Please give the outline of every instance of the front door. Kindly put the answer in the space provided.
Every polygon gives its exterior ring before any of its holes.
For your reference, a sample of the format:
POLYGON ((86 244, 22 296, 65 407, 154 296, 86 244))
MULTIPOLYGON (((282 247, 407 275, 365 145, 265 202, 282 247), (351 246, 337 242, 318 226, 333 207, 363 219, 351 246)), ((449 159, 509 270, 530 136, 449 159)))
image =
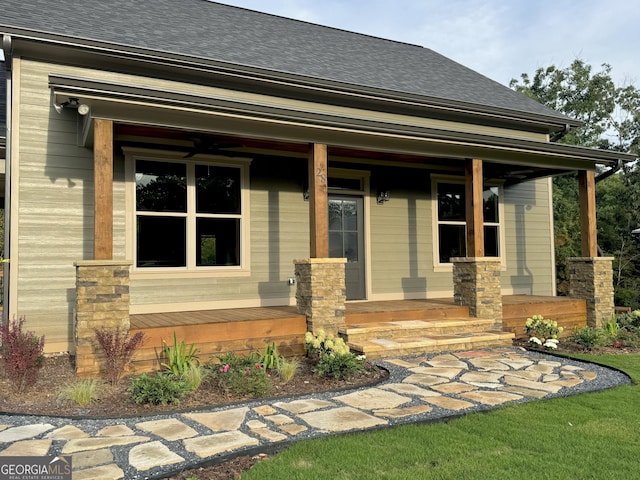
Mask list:
POLYGON ((334 258, 346 258, 347 262, 345 271, 346 293, 347 300, 361 300, 366 298, 365 277, 364 232, 364 209, 362 197, 341 195, 329 195, 329 257, 334 258))

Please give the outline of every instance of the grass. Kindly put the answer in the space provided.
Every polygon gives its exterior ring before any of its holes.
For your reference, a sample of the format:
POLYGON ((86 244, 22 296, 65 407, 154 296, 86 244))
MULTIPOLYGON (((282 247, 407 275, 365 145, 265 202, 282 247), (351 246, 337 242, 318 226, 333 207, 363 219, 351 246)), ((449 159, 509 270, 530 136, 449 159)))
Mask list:
MULTIPOLYGON (((640 450, 640 441, 637 432, 640 427, 640 385, 624 385, 611 390, 508 406, 483 414, 473 414, 446 422, 427 425, 407 425, 379 430, 300 442, 268 461, 261 462, 241 476, 242 480, 269 478, 354 480, 359 479, 483 479, 614 479, 638 477, 637 455, 640 450)), ((640 382, 640 355, 615 355, 599 356, 579 355, 580 358, 619 368, 629 374, 635 382, 640 382)))
POLYGON ((86 379, 82 380, 78 380, 61 388, 58 395, 58 400, 60 401, 73 402, 83 407, 89 405, 95 398, 98 393, 99 387, 99 382, 95 379, 86 379))

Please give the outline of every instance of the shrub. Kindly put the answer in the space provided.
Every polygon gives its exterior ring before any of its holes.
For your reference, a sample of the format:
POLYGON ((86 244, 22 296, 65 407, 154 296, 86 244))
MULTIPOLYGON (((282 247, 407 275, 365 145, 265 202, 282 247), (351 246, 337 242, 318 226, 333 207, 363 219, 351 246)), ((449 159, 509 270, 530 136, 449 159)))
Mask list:
POLYGON ((616 348, 635 348, 640 346, 640 336, 635 329, 631 330, 624 328, 620 328, 617 333, 614 341, 612 346, 616 348))
POLYGON ((85 379, 83 380, 79 380, 63 387, 60 391, 58 397, 58 401, 66 401, 75 403, 82 407, 89 405, 95 398, 98 392, 99 386, 99 382, 95 379, 85 379))
POLYGON ((288 383, 294 376, 300 366, 300 361, 297 359, 288 359, 282 358, 279 365, 276 370, 278 374, 282 379, 284 383, 288 383))
POLYGON ((275 342, 271 344, 266 346, 264 353, 261 355, 260 362, 264 369, 278 369, 279 366, 282 359, 278 353, 277 348, 275 342))
POLYGON ((341 354, 335 353, 328 353, 321 356, 319 361, 313 371, 321 377, 332 377, 336 379, 348 379, 356 374, 365 372, 364 362, 362 358, 357 357, 351 353, 345 353, 341 354))
POLYGON ((586 326, 579 329, 575 329, 573 334, 569 339, 570 341, 583 348, 588 350, 596 346, 604 346, 608 341, 607 335, 605 334, 603 330, 595 327, 586 326))
MULTIPOLYGON (((534 343, 540 345, 546 345, 548 340, 557 340, 564 328, 558 326, 558 321, 546 319, 541 315, 535 315, 530 318, 528 318, 524 328, 530 343, 534 343), (538 339, 540 343, 531 340, 534 338, 538 339)), ((549 343, 557 345, 557 342, 551 342, 549 343)))
POLYGON ((616 337, 620 328, 619 324, 617 322, 615 315, 612 315, 612 317, 610 321, 604 322, 603 323, 602 327, 604 331, 609 337, 614 338, 616 337))
POLYGON ((329 353, 344 354, 349 353, 349 348, 341 337, 336 337, 331 334, 326 334, 324 330, 320 329, 316 335, 310 332, 305 333, 305 350, 308 356, 313 356, 320 357, 325 354, 329 353))
POLYGON ((184 341, 178 342, 174 331, 173 345, 168 345, 163 339, 163 349, 167 359, 167 363, 161 363, 165 370, 178 377, 183 376, 192 366, 201 364, 198 357, 198 350, 195 346, 195 344, 191 344, 188 350, 184 341))
POLYGON ((144 344, 145 338, 143 332, 138 332, 131 338, 127 332, 121 332, 120 327, 114 329, 105 329, 107 328, 94 329, 97 340, 105 356, 105 372, 109 381, 113 385, 117 384, 132 360, 135 352, 138 348, 144 344))
POLYGON ((2 363, 5 372, 8 377, 17 388, 20 393, 28 386, 35 384, 38 372, 44 361, 43 348, 44 350, 44 336, 38 337, 32 332, 22 330, 25 320, 22 316, 18 321, 14 320, 5 324, 0 327, 0 340, 2 344, 0 348, 2 363))
POLYGON ((260 358, 254 354, 244 357, 240 357, 232 353, 230 353, 216 358, 220 362, 211 370, 216 383, 225 393, 240 396, 262 397, 266 395, 270 392, 272 385, 271 380, 266 370, 260 363, 260 358))
POLYGON ((128 389, 134 402, 138 404, 144 403, 148 403, 156 405, 173 403, 178 404, 181 398, 190 392, 190 388, 185 381, 163 372, 161 372, 155 375, 142 374, 132 379, 131 383, 128 389))
POLYGON ((630 313, 625 313, 617 316, 617 322, 622 328, 631 329, 636 329, 640 328, 640 310, 637 310, 630 313))
POLYGON ((192 365, 187 371, 186 370, 180 378, 186 383, 190 391, 194 391, 198 389, 202 383, 207 374, 207 370, 199 365, 192 365))

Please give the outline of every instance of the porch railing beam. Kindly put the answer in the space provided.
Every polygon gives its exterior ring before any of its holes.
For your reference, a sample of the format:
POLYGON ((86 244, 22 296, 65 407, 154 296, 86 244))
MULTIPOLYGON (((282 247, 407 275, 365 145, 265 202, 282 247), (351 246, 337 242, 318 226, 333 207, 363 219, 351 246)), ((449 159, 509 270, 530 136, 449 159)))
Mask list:
POLYGON ((111 260, 113 256, 113 124, 112 120, 95 119, 94 130, 94 260, 111 260))
POLYGON ((466 218, 467 232, 466 237, 467 253, 466 257, 484 257, 484 236, 483 213, 483 167, 482 160, 476 159, 467 159, 465 166, 465 176, 466 218))
POLYGON ((310 258, 329 258, 328 233, 328 164, 327 145, 323 144, 310 144, 309 155, 309 163, 308 167, 309 175, 310 229, 310 258))
POLYGON ((581 252, 583 257, 597 257, 597 238, 596 215, 595 184, 595 175, 594 171, 580 171, 578 175, 580 212, 581 240, 581 252))

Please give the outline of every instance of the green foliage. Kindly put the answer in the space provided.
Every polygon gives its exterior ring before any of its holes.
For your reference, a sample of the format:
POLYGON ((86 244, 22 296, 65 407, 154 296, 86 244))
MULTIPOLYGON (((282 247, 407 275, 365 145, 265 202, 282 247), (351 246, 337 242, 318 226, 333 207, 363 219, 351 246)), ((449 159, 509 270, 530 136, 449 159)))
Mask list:
POLYGON ((82 407, 89 405, 95 398, 99 390, 99 382, 95 379, 81 379, 62 387, 58 395, 58 400, 65 402, 72 402, 82 407))
POLYGON ((162 367, 167 371, 178 377, 182 377, 193 365, 199 365, 200 363, 198 355, 198 350, 195 346, 195 344, 191 344, 188 350, 184 341, 177 342, 176 334, 174 331, 173 340, 173 345, 168 345, 163 339, 163 350, 167 359, 167 363, 161 363, 162 367))
POLYGON ((558 337, 563 331, 563 327, 559 327, 556 321, 544 319, 542 315, 535 315, 529 318, 528 318, 525 324, 525 331, 529 338, 529 343, 535 346, 541 346, 547 349, 556 349, 558 344, 558 337))
POLYGON ((135 352, 145 341, 144 333, 140 332, 136 333, 133 337, 130 337, 128 332, 122 332, 118 326, 116 329, 105 329, 107 328, 94 329, 97 341, 105 356, 105 372, 109 381, 112 385, 116 385, 119 381, 132 360, 135 352))
POLYGON ((205 368, 199 365, 191 365, 184 373, 180 378, 186 383, 190 391, 194 391, 198 389, 201 385, 203 381, 206 377, 208 372, 205 368))
POLYGON ((278 349, 274 341, 272 344, 266 346, 264 352, 261 356, 260 360, 260 364, 266 369, 278 369, 282 360, 277 350, 278 349))
POLYGON ((364 359, 357 357, 351 353, 327 353, 322 355, 314 369, 315 373, 322 377, 330 377, 341 380, 350 378, 357 374, 366 372, 365 367, 364 359))
POLYGON ((278 374, 282 379, 284 383, 288 383, 295 375, 300 366, 300 361, 297 359, 290 359, 282 358, 279 365, 276 370, 278 374))
POLYGON ((224 392, 237 396, 248 396, 256 398, 265 396, 271 391, 272 385, 271 379, 265 368, 262 367, 259 356, 254 354, 244 357, 240 357, 233 353, 230 353, 217 357, 218 363, 212 365, 211 372, 215 382, 224 392))
POLYGON ((131 395, 131 400, 138 404, 147 403, 158 405, 165 405, 171 403, 178 404, 181 398, 191 391, 189 385, 183 380, 177 378, 170 374, 159 372, 158 374, 150 375, 145 373, 133 378, 128 389, 131 395))
POLYGON ((576 329, 568 340, 572 342, 586 350, 589 350, 597 346, 605 346, 608 342, 608 338, 602 329, 596 327, 586 326, 579 329, 576 329))
MULTIPOLYGON (((602 149, 638 153, 640 140, 640 90, 633 85, 616 86, 611 77, 611 67, 604 63, 597 72, 589 65, 577 59, 568 67, 563 69, 553 66, 538 69, 532 77, 525 73, 510 82, 510 87, 558 111, 583 122, 583 126, 573 129, 557 141, 569 144, 602 149)), ((631 231, 640 226, 640 166, 634 166, 625 166, 622 171, 597 183, 596 196, 599 247, 605 255, 614 257, 614 280, 616 304, 640 309, 640 243, 632 238, 631 231)), ((567 258, 581 255, 579 232, 579 219, 576 175, 554 177, 553 183, 554 221, 558 293, 566 296, 569 292, 567 258)))
POLYGON ((32 332, 22 330, 25 320, 23 316, 19 319, 4 323, 0 327, 0 350, 2 366, 7 376, 20 393, 28 386, 35 384, 39 370, 44 361, 43 351, 44 347, 44 336, 38 337, 32 332))
POLYGON ((619 324, 617 322, 615 315, 614 315, 612 319, 608 321, 603 323, 602 327, 604 331, 609 337, 614 338, 618 335, 620 328, 619 324))

